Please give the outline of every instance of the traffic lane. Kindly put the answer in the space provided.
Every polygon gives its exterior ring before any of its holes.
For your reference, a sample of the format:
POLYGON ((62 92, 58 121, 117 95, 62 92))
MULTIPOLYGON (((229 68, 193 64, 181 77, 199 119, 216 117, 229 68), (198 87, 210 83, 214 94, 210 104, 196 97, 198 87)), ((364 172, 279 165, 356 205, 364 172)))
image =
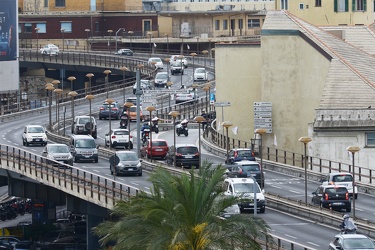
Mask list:
MULTIPOLYGON (((316 223, 316 222, 295 216, 272 209, 266 208, 266 213, 259 215, 262 219, 266 221, 269 226, 270 226, 272 234, 277 236, 309 247, 310 248, 318 250, 323 249, 327 249, 330 242, 334 237, 336 235, 340 232, 339 228, 329 227, 316 223)), ((287 247, 287 244, 284 245, 287 247)))

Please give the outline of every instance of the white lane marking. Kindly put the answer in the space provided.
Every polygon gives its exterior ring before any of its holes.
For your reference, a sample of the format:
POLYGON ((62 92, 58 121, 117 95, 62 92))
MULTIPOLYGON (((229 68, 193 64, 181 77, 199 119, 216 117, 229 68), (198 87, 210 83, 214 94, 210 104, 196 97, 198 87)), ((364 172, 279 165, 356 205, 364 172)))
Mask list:
POLYGON ((101 171, 97 170, 93 169, 95 170, 92 171, 100 173, 99 172, 101 171))
POLYGON ((311 242, 307 242, 307 243, 317 247, 321 246, 319 245, 311 242))
POLYGON ((131 184, 139 186, 140 185, 136 182, 131 182, 131 184))
POLYGON ((298 238, 287 234, 283 234, 286 236, 294 239, 296 239, 298 238))
POLYGON ((289 192, 296 193, 296 194, 300 194, 300 192, 292 190, 289 190, 289 192))
MULTIPOLYGON (((282 188, 274 185, 270 185, 273 187, 278 189, 282 189, 282 188)), ((267 185, 269 185, 268 182, 267 185)))
POLYGON ((144 187, 144 189, 150 190, 152 189, 148 187, 144 187))

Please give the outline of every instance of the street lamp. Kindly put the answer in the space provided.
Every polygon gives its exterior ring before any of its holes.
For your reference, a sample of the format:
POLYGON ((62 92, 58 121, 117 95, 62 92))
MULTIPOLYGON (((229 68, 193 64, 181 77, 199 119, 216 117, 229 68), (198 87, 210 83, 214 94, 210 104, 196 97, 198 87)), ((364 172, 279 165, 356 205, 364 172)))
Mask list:
POLYGON ((149 124, 150 122, 150 159, 152 163, 152 123, 151 125, 152 112, 156 110, 157 109, 153 106, 150 106, 146 107, 146 110, 149 111, 150 115, 149 124))
MULTIPOLYGON (((170 89, 173 84, 173 82, 169 81, 167 83, 167 88, 170 89)), ((169 93, 169 110, 171 110, 171 93, 169 93)))
POLYGON ((196 55, 198 54, 194 53, 189 54, 193 57, 193 84, 195 80, 194 75, 195 77, 194 73, 195 75, 194 68, 194 62, 195 56, 198 56, 196 55))
POLYGON ((93 73, 90 73, 86 74, 86 77, 90 78, 89 79, 89 92, 91 96, 92 93, 92 82, 91 78, 95 75, 93 73))
POLYGON ((149 53, 149 57, 151 57, 152 49, 151 40, 153 33, 154 32, 148 31, 147 34, 149 37, 149 46, 150 52, 149 53))
POLYGON ((264 183, 263 170, 262 159, 263 161, 263 148, 262 150, 263 142, 263 136, 267 131, 267 130, 263 128, 260 128, 255 130, 255 133, 260 135, 260 153, 259 151, 261 162, 260 161, 261 169, 261 189, 265 188, 264 187, 264 183))
MULTIPOLYGON (((38 35, 40 28, 38 27, 35 28, 37 41, 37 47, 36 45, 37 51, 39 47, 38 42, 38 35)), ((37 54, 38 56, 38 53, 37 54)))
MULTIPOLYGON (((198 84, 197 83, 193 83, 191 87, 192 87, 193 90, 195 95, 197 95, 197 91, 196 93, 198 86, 198 84)), ((193 115, 194 113, 198 114, 198 103, 196 102, 194 102, 193 106, 194 104, 193 115)))
MULTIPOLYGON (((52 83, 55 89, 58 89, 58 84, 59 86, 60 82, 59 80, 54 80, 50 83, 52 83)), ((57 111, 55 115, 56 119, 55 119, 57 123, 58 116, 57 111)), ((57 104, 57 99, 58 97, 56 93, 56 95, 56 106, 57 104)))
POLYGON ((164 61, 166 62, 167 66, 168 80, 169 81, 170 80, 169 71, 170 58, 165 58, 164 61))
POLYGON ((179 55, 178 58, 180 58, 181 66, 181 89, 185 88, 185 87, 182 80, 183 74, 182 67, 184 67, 183 64, 182 59, 185 57, 183 55, 179 55))
POLYGON ((90 95, 86 95, 85 99, 89 100, 89 109, 90 125, 90 134, 92 137, 92 130, 93 126, 92 121, 91 104, 92 100, 96 97, 94 95, 88 94, 90 95))
POLYGON ((135 33, 132 31, 128 31, 128 33, 130 36, 129 40, 130 38, 130 49, 132 49, 132 35, 135 33))
POLYGON ((106 86, 106 98, 108 98, 108 90, 109 86, 107 85, 109 85, 108 81, 110 80, 108 78, 110 77, 107 75, 111 74, 111 70, 106 70, 102 73, 106 74, 105 82, 106 86))
POLYGON ((116 31, 115 36, 116 40, 115 45, 115 52, 117 52, 117 37, 119 31, 120 33, 121 29, 124 33, 125 32, 125 28, 120 28, 116 31))
POLYGON ((124 83, 123 90, 123 103, 125 103, 126 97, 125 98, 126 94, 126 90, 125 77, 125 72, 128 71, 128 68, 124 66, 123 65, 120 69, 123 73, 123 85, 124 83))
POLYGON ((49 129, 52 130, 52 116, 51 112, 52 98, 52 91, 56 88, 54 88, 52 83, 47 83, 45 88, 48 92, 49 96, 49 129))
POLYGON ((202 54, 204 54, 204 67, 206 70, 206 59, 208 52, 209 54, 208 50, 204 50, 203 49, 202 54))
POLYGON ((64 46, 65 48, 64 44, 65 42, 64 37, 65 29, 61 28, 63 29, 60 30, 62 34, 62 40, 63 44, 62 42, 63 50, 64 52, 64 46))
POLYGON ((163 35, 166 37, 167 41, 167 54, 169 54, 169 37, 167 33, 163 35))
POLYGON ((304 171, 305 177, 304 175, 305 189, 305 204, 307 207, 307 144, 313 140, 309 137, 302 137, 298 140, 304 144, 304 171))
POLYGON ((201 131, 200 133, 201 129, 201 124, 202 122, 206 122, 206 119, 202 116, 197 116, 194 118, 194 122, 195 120, 199 125, 199 166, 201 166, 201 131))
POLYGON ((205 86, 202 88, 206 93, 206 114, 208 114, 208 92, 210 89, 210 87, 209 86, 205 86))
POLYGON ((114 30, 109 29, 109 30, 106 31, 109 33, 108 49, 108 52, 111 53, 111 35, 113 31, 114 30))
POLYGON ((90 46, 89 41, 89 35, 90 29, 85 29, 85 31, 87 34, 87 41, 86 39, 87 45, 87 53, 89 50, 89 44, 90 46))
POLYGON ((57 101, 57 112, 56 110, 57 118, 57 132, 59 136, 60 132, 59 118, 60 120, 59 115, 59 97, 61 93, 62 95, 63 90, 61 89, 55 89, 54 92, 56 93, 57 101))
POLYGON ((130 107, 134 106, 135 105, 131 102, 127 102, 123 105, 127 108, 128 120, 128 137, 129 135, 128 140, 128 146, 129 150, 131 150, 130 143, 130 124, 129 115, 129 111, 128 111, 130 107))
MULTIPOLYGON (((205 86, 206 87, 208 88, 208 97, 211 98, 211 95, 210 90, 212 86, 210 83, 206 83, 205 86)), ((209 113, 211 113, 211 105, 208 106, 209 107, 209 111, 208 109, 209 113)), ((208 103, 206 104, 208 105, 208 103)))
POLYGON ((74 121, 75 116, 74 113, 74 98, 79 94, 75 91, 71 91, 67 94, 70 96, 71 96, 71 103, 72 117, 73 123, 74 121))
POLYGON ((199 38, 201 37, 197 36, 195 37, 197 41, 197 47, 196 45, 197 49, 197 53, 199 50, 199 38))
POLYGON ((353 192, 352 197, 352 205, 353 203, 352 212, 352 216, 354 220, 355 218, 355 157, 354 157, 356 152, 357 152, 361 149, 358 147, 354 146, 350 146, 345 150, 352 153, 352 163, 353 171, 352 176, 353 174, 352 183, 353 192))
POLYGON ((109 118, 109 133, 108 131, 109 139, 109 147, 111 150, 111 115, 112 107, 112 103, 116 101, 115 100, 111 98, 107 98, 105 101, 107 104, 108 102, 109 118))
POLYGON ((74 90, 73 85, 73 81, 77 80, 76 79, 76 77, 72 76, 71 76, 67 78, 71 83, 70 90, 74 90))
POLYGON ((171 111, 170 113, 169 111, 169 116, 172 116, 173 120, 174 130, 174 157, 173 155, 174 159, 174 167, 176 167, 176 152, 177 154, 176 149, 176 119, 178 115, 179 117, 180 113, 177 111, 171 111))
POLYGON ((225 126, 226 132, 226 162, 229 162, 229 144, 228 129, 230 127, 233 125, 232 123, 228 121, 225 121, 221 124, 224 128, 225 126))

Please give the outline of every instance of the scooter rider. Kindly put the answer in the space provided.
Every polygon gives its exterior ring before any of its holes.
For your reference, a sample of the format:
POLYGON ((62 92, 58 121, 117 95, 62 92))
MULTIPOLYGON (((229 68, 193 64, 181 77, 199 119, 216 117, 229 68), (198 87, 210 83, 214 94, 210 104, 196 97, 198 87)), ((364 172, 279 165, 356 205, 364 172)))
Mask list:
POLYGON ((204 119, 205 118, 206 121, 201 123, 202 124, 202 128, 204 131, 207 126, 208 117, 204 109, 203 108, 201 115, 204 119))
POLYGON ((158 117, 154 117, 153 119, 152 117, 151 123, 151 127, 152 131, 156 133, 157 134, 159 132, 158 125, 159 118, 158 117))
POLYGON ((149 136, 150 130, 150 128, 149 121, 145 121, 142 126, 141 129, 141 133, 142 131, 141 137, 143 142, 147 141, 148 138, 145 137, 149 136))
POLYGON ((348 214, 346 214, 343 216, 343 220, 340 226, 342 233, 347 234, 355 234, 357 228, 353 221, 348 214))
POLYGON ((128 116, 125 111, 124 113, 123 111, 123 114, 121 114, 120 121, 120 128, 127 128, 128 122, 128 116))

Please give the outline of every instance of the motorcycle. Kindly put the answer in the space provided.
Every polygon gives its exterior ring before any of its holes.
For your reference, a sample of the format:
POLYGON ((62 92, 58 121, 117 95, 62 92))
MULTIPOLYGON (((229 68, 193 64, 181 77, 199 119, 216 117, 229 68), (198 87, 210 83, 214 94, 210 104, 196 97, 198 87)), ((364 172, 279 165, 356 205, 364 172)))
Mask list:
POLYGON ((142 130, 142 146, 145 146, 150 138, 150 127, 148 123, 149 122, 145 123, 144 123, 141 130, 142 130))
POLYGON ((181 134, 185 134, 183 135, 188 136, 188 127, 187 129, 188 120, 184 119, 184 120, 180 122, 180 123, 176 125, 176 132, 179 137, 181 134))
POLYGON ((128 116, 123 114, 122 116, 121 114, 120 121, 120 128, 122 129, 126 129, 128 124, 128 116))
POLYGON ((349 219, 344 220, 344 226, 342 225, 340 226, 341 230, 341 234, 356 234, 357 226, 356 226, 351 218, 347 218, 349 219))
POLYGON ((158 117, 154 117, 151 121, 152 122, 151 127, 152 132, 155 132, 157 134, 159 132, 158 125, 159 118, 158 117))

